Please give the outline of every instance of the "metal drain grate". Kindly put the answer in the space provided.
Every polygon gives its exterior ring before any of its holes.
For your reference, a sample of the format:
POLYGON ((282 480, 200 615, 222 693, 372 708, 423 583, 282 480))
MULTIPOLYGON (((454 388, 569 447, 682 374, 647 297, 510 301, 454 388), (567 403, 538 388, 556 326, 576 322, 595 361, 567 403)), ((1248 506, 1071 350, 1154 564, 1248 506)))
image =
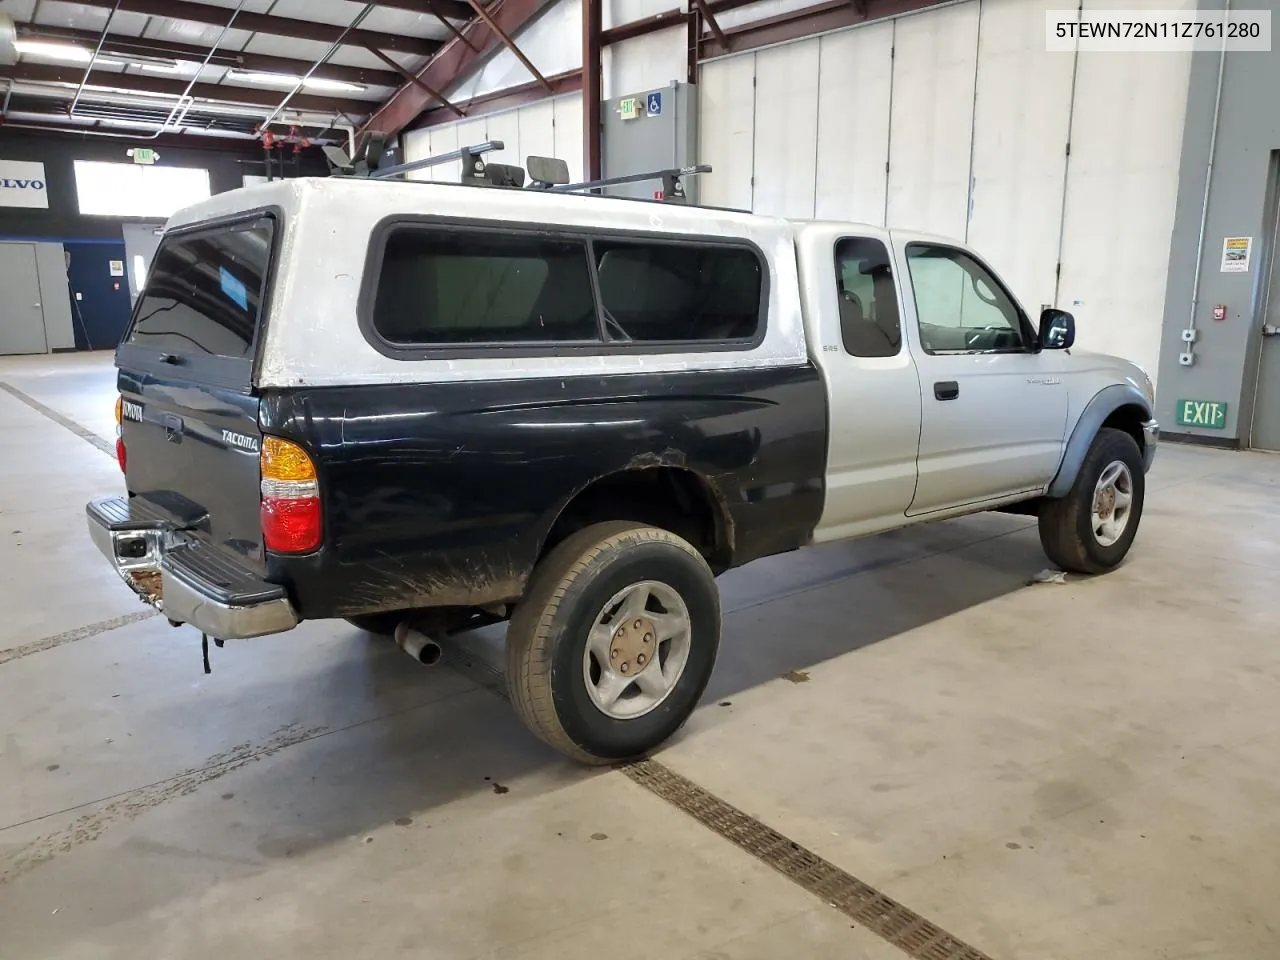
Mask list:
POLYGON ((836 908, 850 918, 917 960, 992 960, 986 955, 884 894, 655 761, 644 760, 621 767, 622 772, 634 782, 682 811, 836 908))

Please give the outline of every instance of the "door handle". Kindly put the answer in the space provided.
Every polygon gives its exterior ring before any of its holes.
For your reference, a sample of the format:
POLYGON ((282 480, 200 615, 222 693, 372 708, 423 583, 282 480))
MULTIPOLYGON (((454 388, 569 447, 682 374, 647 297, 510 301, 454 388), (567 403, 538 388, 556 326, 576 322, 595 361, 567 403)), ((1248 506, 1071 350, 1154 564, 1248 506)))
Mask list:
POLYGON ((946 401, 956 399, 959 394, 959 386, 957 381, 940 381, 935 383, 933 388, 935 399, 942 401, 946 401))

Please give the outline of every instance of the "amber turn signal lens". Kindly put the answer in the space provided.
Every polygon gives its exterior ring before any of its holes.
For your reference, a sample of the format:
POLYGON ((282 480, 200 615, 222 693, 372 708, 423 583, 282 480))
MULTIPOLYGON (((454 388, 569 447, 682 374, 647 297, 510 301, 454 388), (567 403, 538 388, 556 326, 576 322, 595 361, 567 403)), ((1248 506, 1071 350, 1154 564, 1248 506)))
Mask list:
POLYGON ((265 436, 262 443, 260 461, 261 475, 264 480, 289 481, 312 481, 316 479, 315 467, 305 450, 296 444, 277 437, 265 436))
POLYGON ((118 396, 115 405, 115 421, 118 427, 122 424, 123 414, 123 400, 122 396, 118 396))

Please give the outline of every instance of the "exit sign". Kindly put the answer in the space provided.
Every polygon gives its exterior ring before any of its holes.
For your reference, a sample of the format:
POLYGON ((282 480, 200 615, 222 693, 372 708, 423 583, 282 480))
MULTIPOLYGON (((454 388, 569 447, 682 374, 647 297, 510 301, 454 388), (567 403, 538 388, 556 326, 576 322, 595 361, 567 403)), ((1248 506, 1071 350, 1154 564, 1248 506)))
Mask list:
POLYGON ((150 165, 156 162, 157 156, 154 150, 150 148, 134 148, 130 153, 135 164, 150 165))
POLYGON ((1176 421, 1179 425, 1221 430, 1225 428, 1228 405, 1223 402, 1179 399, 1176 403, 1176 421))

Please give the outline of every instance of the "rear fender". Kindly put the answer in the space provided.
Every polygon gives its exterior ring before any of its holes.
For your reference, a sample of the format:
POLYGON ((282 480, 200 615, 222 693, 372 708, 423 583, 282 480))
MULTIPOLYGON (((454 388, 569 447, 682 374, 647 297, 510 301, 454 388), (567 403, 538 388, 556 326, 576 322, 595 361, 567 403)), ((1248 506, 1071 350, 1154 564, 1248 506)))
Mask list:
POLYGON ((1112 384, 1101 390, 1089 403, 1077 422, 1067 443, 1063 459, 1057 474, 1049 487, 1046 495, 1051 498, 1061 498, 1069 493, 1077 477, 1086 456, 1104 422, 1117 410, 1124 406, 1135 405, 1145 410, 1148 421, 1152 418, 1150 407, 1142 393, 1135 387, 1129 384, 1112 384))

